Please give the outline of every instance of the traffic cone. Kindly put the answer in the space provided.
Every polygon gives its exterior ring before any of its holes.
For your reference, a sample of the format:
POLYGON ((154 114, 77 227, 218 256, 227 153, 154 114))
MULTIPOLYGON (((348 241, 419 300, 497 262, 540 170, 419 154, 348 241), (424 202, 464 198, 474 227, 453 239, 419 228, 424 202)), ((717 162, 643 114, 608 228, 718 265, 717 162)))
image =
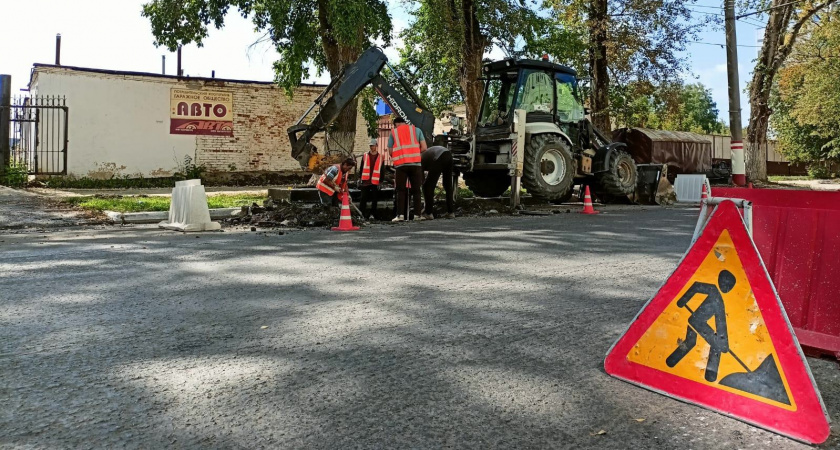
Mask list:
POLYGON ((579 212, 582 214, 598 214, 599 212, 594 209, 589 188, 588 184, 585 188, 584 207, 582 211, 579 212))
POLYGON ((355 231, 361 228, 353 226, 350 209, 349 202, 349 193, 345 192, 342 197, 342 202, 339 226, 330 228, 333 231, 355 231))
POLYGON ((753 183, 749 182, 751 183, 748 183, 748 187, 749 189, 753 189, 754 188, 753 183))
POLYGON ((708 198, 706 184, 704 183, 703 182, 701 194, 700 203, 699 207, 703 207, 702 206, 707 198, 708 198))

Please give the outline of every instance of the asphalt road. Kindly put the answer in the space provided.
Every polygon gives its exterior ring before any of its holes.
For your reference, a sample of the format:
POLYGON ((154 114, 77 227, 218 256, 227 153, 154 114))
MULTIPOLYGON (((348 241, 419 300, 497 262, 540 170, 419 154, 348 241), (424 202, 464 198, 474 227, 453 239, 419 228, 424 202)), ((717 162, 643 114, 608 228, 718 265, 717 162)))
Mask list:
MULTIPOLYGON (((0 235, 0 447, 77 448, 669 448, 678 449, 807 448, 802 444, 692 405, 685 404, 611 378, 602 371, 606 351, 674 267, 688 245, 697 209, 609 208, 600 216, 488 217, 370 227, 352 234, 313 230, 277 234, 236 232, 190 235, 146 229, 121 229, 0 235)), ((808 359, 830 414, 840 418, 840 369, 832 362, 808 359)), ((825 447, 840 446, 836 430, 825 447)))

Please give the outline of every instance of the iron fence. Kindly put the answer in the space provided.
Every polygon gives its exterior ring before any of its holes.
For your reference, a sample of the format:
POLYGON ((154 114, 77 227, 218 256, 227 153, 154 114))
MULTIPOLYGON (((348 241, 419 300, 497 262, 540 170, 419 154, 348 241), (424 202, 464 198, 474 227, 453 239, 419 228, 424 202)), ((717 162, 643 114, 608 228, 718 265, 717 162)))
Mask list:
POLYGON ((65 96, 21 96, 13 98, 9 107, 10 125, 10 164, 24 165, 30 175, 65 175, 67 171, 68 145, 68 109, 65 96))

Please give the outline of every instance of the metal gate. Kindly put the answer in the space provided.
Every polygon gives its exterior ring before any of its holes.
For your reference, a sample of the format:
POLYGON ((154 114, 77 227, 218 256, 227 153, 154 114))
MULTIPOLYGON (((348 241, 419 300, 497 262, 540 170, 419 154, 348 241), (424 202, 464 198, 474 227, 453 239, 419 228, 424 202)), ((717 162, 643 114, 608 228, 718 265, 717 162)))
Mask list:
POLYGON ((394 126, 393 122, 391 120, 390 116, 380 116, 378 122, 378 152, 383 158, 383 164, 390 167, 392 164, 387 145, 392 130, 394 126))
POLYGON ((13 98, 10 107, 10 137, 9 135, 11 164, 24 165, 30 175, 67 175, 68 139, 68 109, 65 96, 22 96, 13 98))

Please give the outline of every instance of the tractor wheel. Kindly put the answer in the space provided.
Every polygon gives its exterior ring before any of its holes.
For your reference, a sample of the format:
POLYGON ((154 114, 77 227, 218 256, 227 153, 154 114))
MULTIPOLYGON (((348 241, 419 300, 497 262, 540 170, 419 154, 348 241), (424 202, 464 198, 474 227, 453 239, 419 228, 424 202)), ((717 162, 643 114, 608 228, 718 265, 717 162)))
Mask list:
POLYGON ((522 184, 531 195, 551 201, 560 200, 566 198, 572 190, 575 170, 574 164, 569 147, 559 136, 548 134, 532 135, 526 147, 523 171, 522 184))
POLYGON ((475 196, 480 197, 499 197, 511 186, 511 178, 506 171, 500 171, 494 170, 492 171, 486 171, 472 172, 463 174, 465 183, 475 196))
POLYGON ((637 169, 634 161, 630 155, 623 151, 616 151, 611 158, 609 169, 608 171, 597 174, 598 192, 603 199, 609 199, 613 197, 619 198, 623 198, 631 194, 635 191, 637 180, 637 169))

